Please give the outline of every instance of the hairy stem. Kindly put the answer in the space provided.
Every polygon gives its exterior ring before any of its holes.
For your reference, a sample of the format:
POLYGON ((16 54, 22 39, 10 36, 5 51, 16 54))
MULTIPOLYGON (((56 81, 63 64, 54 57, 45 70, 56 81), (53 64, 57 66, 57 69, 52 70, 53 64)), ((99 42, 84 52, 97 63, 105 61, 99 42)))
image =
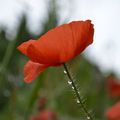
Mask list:
POLYGON ((85 113, 87 117, 87 119, 92 120, 93 120, 92 116, 91 115, 86 108, 83 103, 80 95, 79 96, 79 92, 74 82, 72 77, 71 76, 66 64, 64 63, 63 65, 67 75, 71 83, 73 89, 76 95, 78 102, 76 103, 80 104, 80 105, 85 113))

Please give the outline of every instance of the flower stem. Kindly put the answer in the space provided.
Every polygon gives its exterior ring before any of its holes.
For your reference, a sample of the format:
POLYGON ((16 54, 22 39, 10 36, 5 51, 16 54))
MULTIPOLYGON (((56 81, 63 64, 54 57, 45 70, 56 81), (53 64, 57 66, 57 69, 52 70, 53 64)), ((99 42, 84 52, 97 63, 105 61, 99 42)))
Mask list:
POLYGON ((6 52, 3 59, 1 66, 0 72, 4 73, 5 72, 10 61, 11 57, 13 53, 14 48, 16 43, 16 40, 12 41, 9 41, 9 43, 7 47, 6 52))
POLYGON ((63 65, 67 75, 70 80, 72 87, 76 95, 77 99, 79 102, 76 103, 80 104, 87 117, 87 119, 92 120, 93 120, 92 116, 91 115, 86 108, 83 103, 80 95, 79 96, 79 92, 74 82, 72 77, 71 76, 66 64, 64 63, 63 65))

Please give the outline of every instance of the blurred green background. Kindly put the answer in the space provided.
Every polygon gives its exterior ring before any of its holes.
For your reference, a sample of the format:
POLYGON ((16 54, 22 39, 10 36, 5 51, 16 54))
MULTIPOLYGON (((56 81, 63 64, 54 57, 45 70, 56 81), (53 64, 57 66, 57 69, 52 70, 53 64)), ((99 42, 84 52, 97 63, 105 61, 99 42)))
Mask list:
MULTIPOLYGON (((15 48, 23 42, 28 40, 32 38, 36 39, 46 32, 50 29, 55 27, 58 25, 58 21, 59 17, 57 15, 57 7, 54 1, 51 1, 48 16, 44 21, 42 30, 39 34, 35 35, 36 34, 31 34, 27 28, 26 14, 23 14, 21 21, 17 30, 16 36, 13 40, 9 40, 6 36, 6 29, 0 28, 0 120, 24 120, 28 119, 36 114, 37 114, 38 110, 37 106, 38 102, 41 97, 45 97, 47 99, 46 108, 44 109, 49 109, 54 111, 57 115, 58 120, 82 120, 87 118, 79 108, 77 104, 75 96, 72 90, 71 86, 69 86, 67 82, 68 80, 63 71, 64 71, 63 66, 53 68, 49 68, 39 75, 38 79, 29 84, 25 84, 23 80, 23 65, 27 62, 28 58, 23 55, 15 48)), ((87 109, 91 110, 92 114, 96 120, 105 120, 105 112, 108 106, 109 106, 117 100, 111 99, 108 95, 106 89, 106 76, 99 70, 97 66, 92 63, 82 54, 68 63, 71 71, 73 75, 77 82, 75 82, 80 90, 86 105, 87 109)))

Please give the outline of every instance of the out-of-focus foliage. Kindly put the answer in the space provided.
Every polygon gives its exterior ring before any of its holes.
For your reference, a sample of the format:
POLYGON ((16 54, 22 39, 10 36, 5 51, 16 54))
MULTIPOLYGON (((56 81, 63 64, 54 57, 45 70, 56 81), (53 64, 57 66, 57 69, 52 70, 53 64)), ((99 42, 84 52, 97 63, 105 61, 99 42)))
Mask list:
MULTIPOLYGON (((28 118, 37 113, 37 102, 40 96, 44 96, 47 100, 47 104, 46 109, 50 109, 54 110, 57 114, 59 120, 83 120, 81 113, 77 104, 71 87, 67 83, 67 79, 63 72, 63 67, 50 68, 43 73, 31 84, 24 84, 23 79, 23 67, 27 60, 27 58, 25 57, 16 50, 16 47, 23 42, 28 40, 32 38, 36 39, 46 32, 50 29, 55 27, 58 23, 58 17, 56 11, 57 11, 55 3, 51 3, 50 8, 48 14, 48 19, 45 20, 43 24, 43 30, 40 34, 36 36, 30 33, 26 26, 26 18, 25 13, 20 22, 16 37, 13 41, 9 41, 9 40, 5 35, 6 33, 4 29, 0 28, 0 120, 20 120, 28 118)), ((96 66, 89 62, 90 61, 86 59, 81 55, 76 58, 68 63, 70 67, 70 69, 73 74, 73 77, 77 80, 75 82, 80 89, 81 93, 86 101, 86 105, 88 109, 93 110, 92 114, 94 115, 97 120, 105 120, 104 112, 111 101, 110 102, 109 98, 106 93, 105 79, 103 75, 96 66)))

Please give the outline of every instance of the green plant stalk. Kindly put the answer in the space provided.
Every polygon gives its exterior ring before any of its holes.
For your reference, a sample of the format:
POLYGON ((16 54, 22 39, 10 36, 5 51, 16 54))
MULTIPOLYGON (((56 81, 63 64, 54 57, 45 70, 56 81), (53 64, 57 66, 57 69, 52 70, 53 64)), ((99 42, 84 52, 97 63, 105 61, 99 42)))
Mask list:
POLYGON ((66 64, 64 63, 63 65, 67 75, 70 81, 72 86, 74 89, 73 89, 76 95, 77 99, 78 101, 79 99, 78 105, 79 103, 85 113, 87 118, 87 119, 92 120, 93 120, 92 116, 91 115, 86 108, 83 103, 81 98, 79 94, 79 92, 71 76, 66 64))
POLYGON ((1 71, 0 72, 4 73, 6 70, 12 55, 16 42, 16 40, 12 41, 10 41, 7 48, 6 52, 4 56, 3 61, 1 65, 1 71))
MULTIPOLYGON (((3 75, 7 74, 5 73, 10 60, 13 53, 14 47, 15 49, 16 40, 12 41, 10 41, 7 47, 5 54, 3 58, 3 60, 0 67, 2 67, 0 69, 0 73, 4 74, 3 75)), ((9 110, 10 110, 9 119, 14 120, 15 118, 15 107, 16 97, 15 90, 13 90, 13 92, 11 96, 9 110)), ((5 82, 4 79, 3 82, 5 82)))

